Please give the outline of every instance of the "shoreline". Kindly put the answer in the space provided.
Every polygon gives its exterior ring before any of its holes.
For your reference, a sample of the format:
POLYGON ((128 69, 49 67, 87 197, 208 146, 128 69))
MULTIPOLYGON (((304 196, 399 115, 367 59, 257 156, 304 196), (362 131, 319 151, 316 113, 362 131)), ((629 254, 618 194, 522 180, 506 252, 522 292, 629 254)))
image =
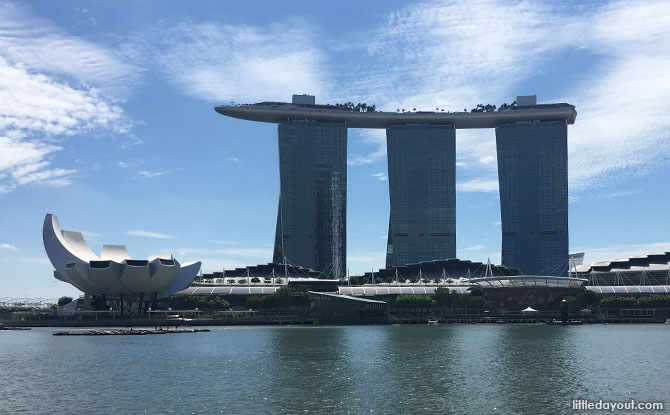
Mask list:
MULTIPOLYGON (((106 321, 98 321, 85 319, 79 320, 47 319, 30 321, 0 320, 0 327, 13 328, 25 327, 58 328, 82 328, 86 327, 99 328, 124 327, 163 327, 236 326, 287 325, 319 325, 323 326, 336 325, 401 325, 410 324, 414 325, 427 324, 429 320, 435 320, 440 324, 519 324, 542 325, 564 325, 561 321, 554 316, 535 316, 531 317, 503 316, 480 317, 468 316, 437 317, 428 315, 424 316, 401 317, 391 315, 387 322, 374 324, 363 322, 349 321, 333 322, 318 324, 315 318, 311 316, 265 316, 216 319, 149 319, 145 318, 117 319, 106 321)), ((655 318, 614 318, 600 319, 592 317, 575 316, 570 318, 566 325, 621 324, 664 324, 666 320, 655 318)))

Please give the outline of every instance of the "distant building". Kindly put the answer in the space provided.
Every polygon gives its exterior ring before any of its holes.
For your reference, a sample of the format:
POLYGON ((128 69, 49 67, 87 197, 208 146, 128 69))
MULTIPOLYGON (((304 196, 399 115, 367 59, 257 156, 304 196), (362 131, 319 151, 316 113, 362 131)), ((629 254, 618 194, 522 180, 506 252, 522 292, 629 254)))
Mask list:
POLYGON ((302 120, 290 120, 279 123, 278 130, 280 179, 280 195, 273 262, 279 263, 285 262, 323 272, 333 278, 338 278, 346 274, 346 207, 347 185, 347 131, 345 123, 321 122, 302 120))
POLYGON ((646 286, 657 286, 655 293, 668 293, 670 288, 670 252, 644 255, 598 262, 588 265, 578 265, 572 269, 572 275, 589 279, 589 286, 614 286, 633 287, 629 290, 636 293, 637 287, 646 286))
POLYGON ((456 217, 455 160, 455 129, 448 125, 394 125, 386 129, 387 140, 390 211, 386 264, 387 268, 437 259, 456 258, 456 217))
POLYGON ((508 267, 518 268, 523 274, 568 275, 568 192, 567 125, 564 120, 539 122, 520 122, 497 125, 496 130, 497 154, 502 230, 502 264, 508 267))

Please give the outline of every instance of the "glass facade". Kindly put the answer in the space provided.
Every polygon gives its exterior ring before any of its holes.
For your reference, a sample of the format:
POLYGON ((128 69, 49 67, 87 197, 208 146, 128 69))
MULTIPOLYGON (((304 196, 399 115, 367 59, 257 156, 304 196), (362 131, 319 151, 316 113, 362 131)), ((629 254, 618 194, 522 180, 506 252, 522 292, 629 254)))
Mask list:
POLYGON ((393 125, 386 129, 390 204, 390 214, 386 263, 386 267, 401 266, 411 263, 456 257, 455 188, 455 129, 449 125, 417 125, 393 125))
POLYGON ((346 205, 347 183, 347 131, 345 123, 334 123, 291 120, 280 123, 278 127, 278 137, 281 192, 278 213, 274 254, 274 263, 284 263, 284 257, 290 264, 322 271, 334 279, 346 275, 346 205))
POLYGON ((567 125, 565 121, 529 122, 499 125, 496 129, 496 135, 502 230, 502 264, 511 268, 517 268, 524 274, 567 275, 568 267, 568 194, 567 125))

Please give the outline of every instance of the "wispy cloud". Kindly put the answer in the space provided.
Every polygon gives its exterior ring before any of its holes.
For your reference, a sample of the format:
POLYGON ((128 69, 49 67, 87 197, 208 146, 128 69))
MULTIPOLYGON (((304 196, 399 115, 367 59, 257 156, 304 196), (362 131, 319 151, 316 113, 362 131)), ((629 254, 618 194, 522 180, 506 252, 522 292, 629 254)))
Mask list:
POLYGON ((373 147, 373 151, 366 155, 353 154, 346 163, 350 166, 354 166, 375 163, 386 158, 386 137, 385 130, 369 129, 364 130, 360 130, 361 141, 362 143, 373 147))
POLYGON ((202 23, 184 22, 171 28, 159 27, 147 35, 161 43, 155 50, 155 58, 170 81, 187 94, 212 102, 227 100, 247 102, 265 100, 288 100, 293 93, 308 92, 327 98, 328 81, 325 77, 325 57, 315 44, 309 23, 295 19, 263 27, 224 25, 206 22, 202 23))
POLYGON ((239 242, 234 241, 218 240, 213 240, 209 242, 211 242, 216 244, 229 245, 239 245, 239 242))
POLYGON ((121 85, 129 85, 128 78, 133 78, 139 71, 123 62, 123 58, 108 50, 66 34, 46 20, 32 17, 25 7, 10 3, 3 3, 0 14, 3 25, 0 35, 0 194, 9 192, 22 185, 66 186, 72 181, 76 170, 54 167, 54 155, 62 149, 62 138, 87 133, 103 133, 127 134, 132 124, 115 99, 109 98, 103 91, 105 87, 118 92, 121 85))
POLYGON ((2 243, 1 245, 0 243, 0 249, 3 249, 13 251, 17 251, 17 248, 14 246, 6 243, 2 243))
POLYGON ((149 180, 159 176, 165 175, 171 173, 170 171, 161 170, 153 171, 143 170, 139 170, 136 176, 140 179, 149 180))
POLYGON ((24 66, 44 74, 64 76, 83 84, 95 86, 102 89, 106 95, 117 96, 127 94, 141 79, 144 69, 132 63, 123 48, 113 49, 105 48, 72 35, 59 28, 46 19, 34 17, 29 8, 13 3, 4 2, 0 11, 0 20, 3 24, 0 34, 0 52, 10 64, 24 66))
POLYGON ((472 107, 476 104, 509 100, 509 92, 518 81, 534 73, 549 51, 570 44, 574 26, 568 16, 563 16, 543 3, 514 1, 502 3, 491 0, 479 1, 446 1, 417 3, 389 14, 385 25, 374 31, 368 44, 368 52, 380 62, 374 71, 375 76, 368 79, 364 85, 369 91, 376 91, 374 99, 378 102, 386 102, 390 109, 419 107, 429 110, 438 107, 454 111, 472 107))
POLYGON ((378 173, 374 173, 370 175, 380 181, 386 181, 387 179, 387 177, 385 173, 384 172, 380 172, 378 173))
POLYGON ((486 247, 482 244, 478 244, 478 245, 471 246, 469 247, 463 248, 463 251, 478 251, 483 249, 486 247))
MULTIPOLYGON (((382 251, 378 252, 355 252, 347 255, 347 262, 351 264, 352 268, 363 270, 362 266, 374 267, 376 270, 385 266, 386 254, 382 251)), ((362 272, 369 271, 368 269, 362 272)))
POLYGON ((240 159, 237 157, 230 157, 226 158, 226 160, 227 162, 238 163, 240 162, 240 159))
POLYGON ((117 165, 122 168, 127 168, 129 166, 128 163, 127 163, 123 161, 118 161, 117 165))
POLYGON ((483 164, 487 164, 485 165, 491 164, 496 162, 496 157, 494 156, 489 155, 482 157, 478 160, 483 164))
MULTIPOLYGON (((670 80, 661 69, 670 66, 670 4, 662 1, 593 3, 579 6, 537 2, 513 1, 502 3, 493 0, 420 2, 389 14, 386 23, 372 31, 367 44, 368 54, 374 59, 373 68, 366 68, 366 73, 372 74, 350 84, 350 92, 357 96, 364 96, 388 110, 403 108, 433 109, 437 107, 458 111, 482 103, 498 104, 511 101, 519 91, 518 85, 531 77, 543 74, 559 56, 578 53, 588 56, 591 66, 575 74, 574 88, 554 97, 540 97, 540 102, 563 101, 576 104, 579 115, 575 125, 569 127, 570 189, 576 191, 614 183, 627 176, 651 173, 670 155, 670 146, 664 145, 670 137, 670 113, 664 110, 670 97, 670 80)), ((491 172, 496 168, 494 135, 492 131, 458 131, 457 138, 459 165, 468 171, 491 172)), ((376 141, 376 151, 368 156, 355 155, 349 161, 350 165, 373 163, 384 159, 385 149, 381 134, 376 141)), ((476 187, 468 186, 469 191, 493 191, 492 186, 476 187)))
POLYGON ((137 236, 142 237, 158 239, 173 239, 176 237, 174 236, 169 234, 159 233, 142 230, 128 230, 130 231, 126 231, 126 234, 133 236, 137 236))
POLYGON ((99 233, 87 231, 81 231, 82 235, 87 238, 94 239, 98 239, 102 237, 99 233))
POLYGON ((642 191, 638 189, 634 189, 636 190, 625 190, 614 192, 604 194, 597 196, 597 198, 602 199, 606 199, 623 197, 635 195, 638 195, 642 193, 642 191))
POLYGON ((649 1, 637 3, 615 2, 603 7, 590 19, 589 30, 583 34, 587 40, 586 48, 603 55, 601 61, 586 78, 577 84, 572 94, 566 94, 567 98, 578 104, 579 116, 574 126, 570 127, 570 184, 573 189, 581 190, 602 182, 615 183, 626 176, 648 173, 655 170, 659 161, 670 156, 670 147, 666 145, 670 137, 670 114, 664 109, 670 97, 670 81, 663 71, 654 68, 667 68, 670 63, 670 50, 666 47, 670 42, 670 3, 649 1))
POLYGON ((456 187, 457 191, 462 192, 476 192, 497 193, 499 186, 497 178, 477 178, 456 183, 456 187))
POLYGON ((273 251, 272 248, 214 248, 186 247, 188 248, 179 248, 172 250, 182 255, 188 255, 195 256, 202 255, 206 256, 215 255, 230 256, 256 258, 266 262, 271 259, 273 251))

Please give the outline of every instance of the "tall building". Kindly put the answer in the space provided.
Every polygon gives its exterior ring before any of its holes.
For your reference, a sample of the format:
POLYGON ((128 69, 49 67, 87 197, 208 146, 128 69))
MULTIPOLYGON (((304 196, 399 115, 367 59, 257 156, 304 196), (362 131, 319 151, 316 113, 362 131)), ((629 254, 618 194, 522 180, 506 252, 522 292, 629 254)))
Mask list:
POLYGON ((280 178, 280 195, 273 260, 277 263, 288 263, 321 271, 333 278, 338 278, 346 274, 346 206, 347 184, 347 131, 345 122, 322 122, 303 120, 289 120, 279 123, 278 134, 280 178))
POLYGON ((314 95, 294 95, 291 103, 269 101, 253 104, 216 106, 215 111, 227 117, 279 125, 279 149, 281 189, 273 260, 322 271, 335 278, 344 275, 346 268, 346 146, 347 128, 387 129, 390 202, 391 207, 387 249, 387 267, 455 257, 455 129, 496 128, 497 136, 503 235, 503 264, 529 274, 546 270, 555 274, 550 267, 568 261, 567 240, 567 124, 573 124, 577 115, 574 106, 565 103, 537 104, 535 96, 517 97, 517 104, 502 110, 482 112, 402 112, 356 111, 345 105, 316 104, 314 95))
POLYGON ((456 257, 455 186, 455 130, 452 125, 409 124, 411 125, 391 125, 386 129, 389 180, 390 212, 386 262, 386 267, 401 266, 408 264, 456 257))
POLYGON ((502 264, 508 267, 518 268, 523 274, 566 275, 568 270, 568 192, 567 125, 565 120, 553 121, 518 122, 497 125, 496 136, 502 231, 502 264))

